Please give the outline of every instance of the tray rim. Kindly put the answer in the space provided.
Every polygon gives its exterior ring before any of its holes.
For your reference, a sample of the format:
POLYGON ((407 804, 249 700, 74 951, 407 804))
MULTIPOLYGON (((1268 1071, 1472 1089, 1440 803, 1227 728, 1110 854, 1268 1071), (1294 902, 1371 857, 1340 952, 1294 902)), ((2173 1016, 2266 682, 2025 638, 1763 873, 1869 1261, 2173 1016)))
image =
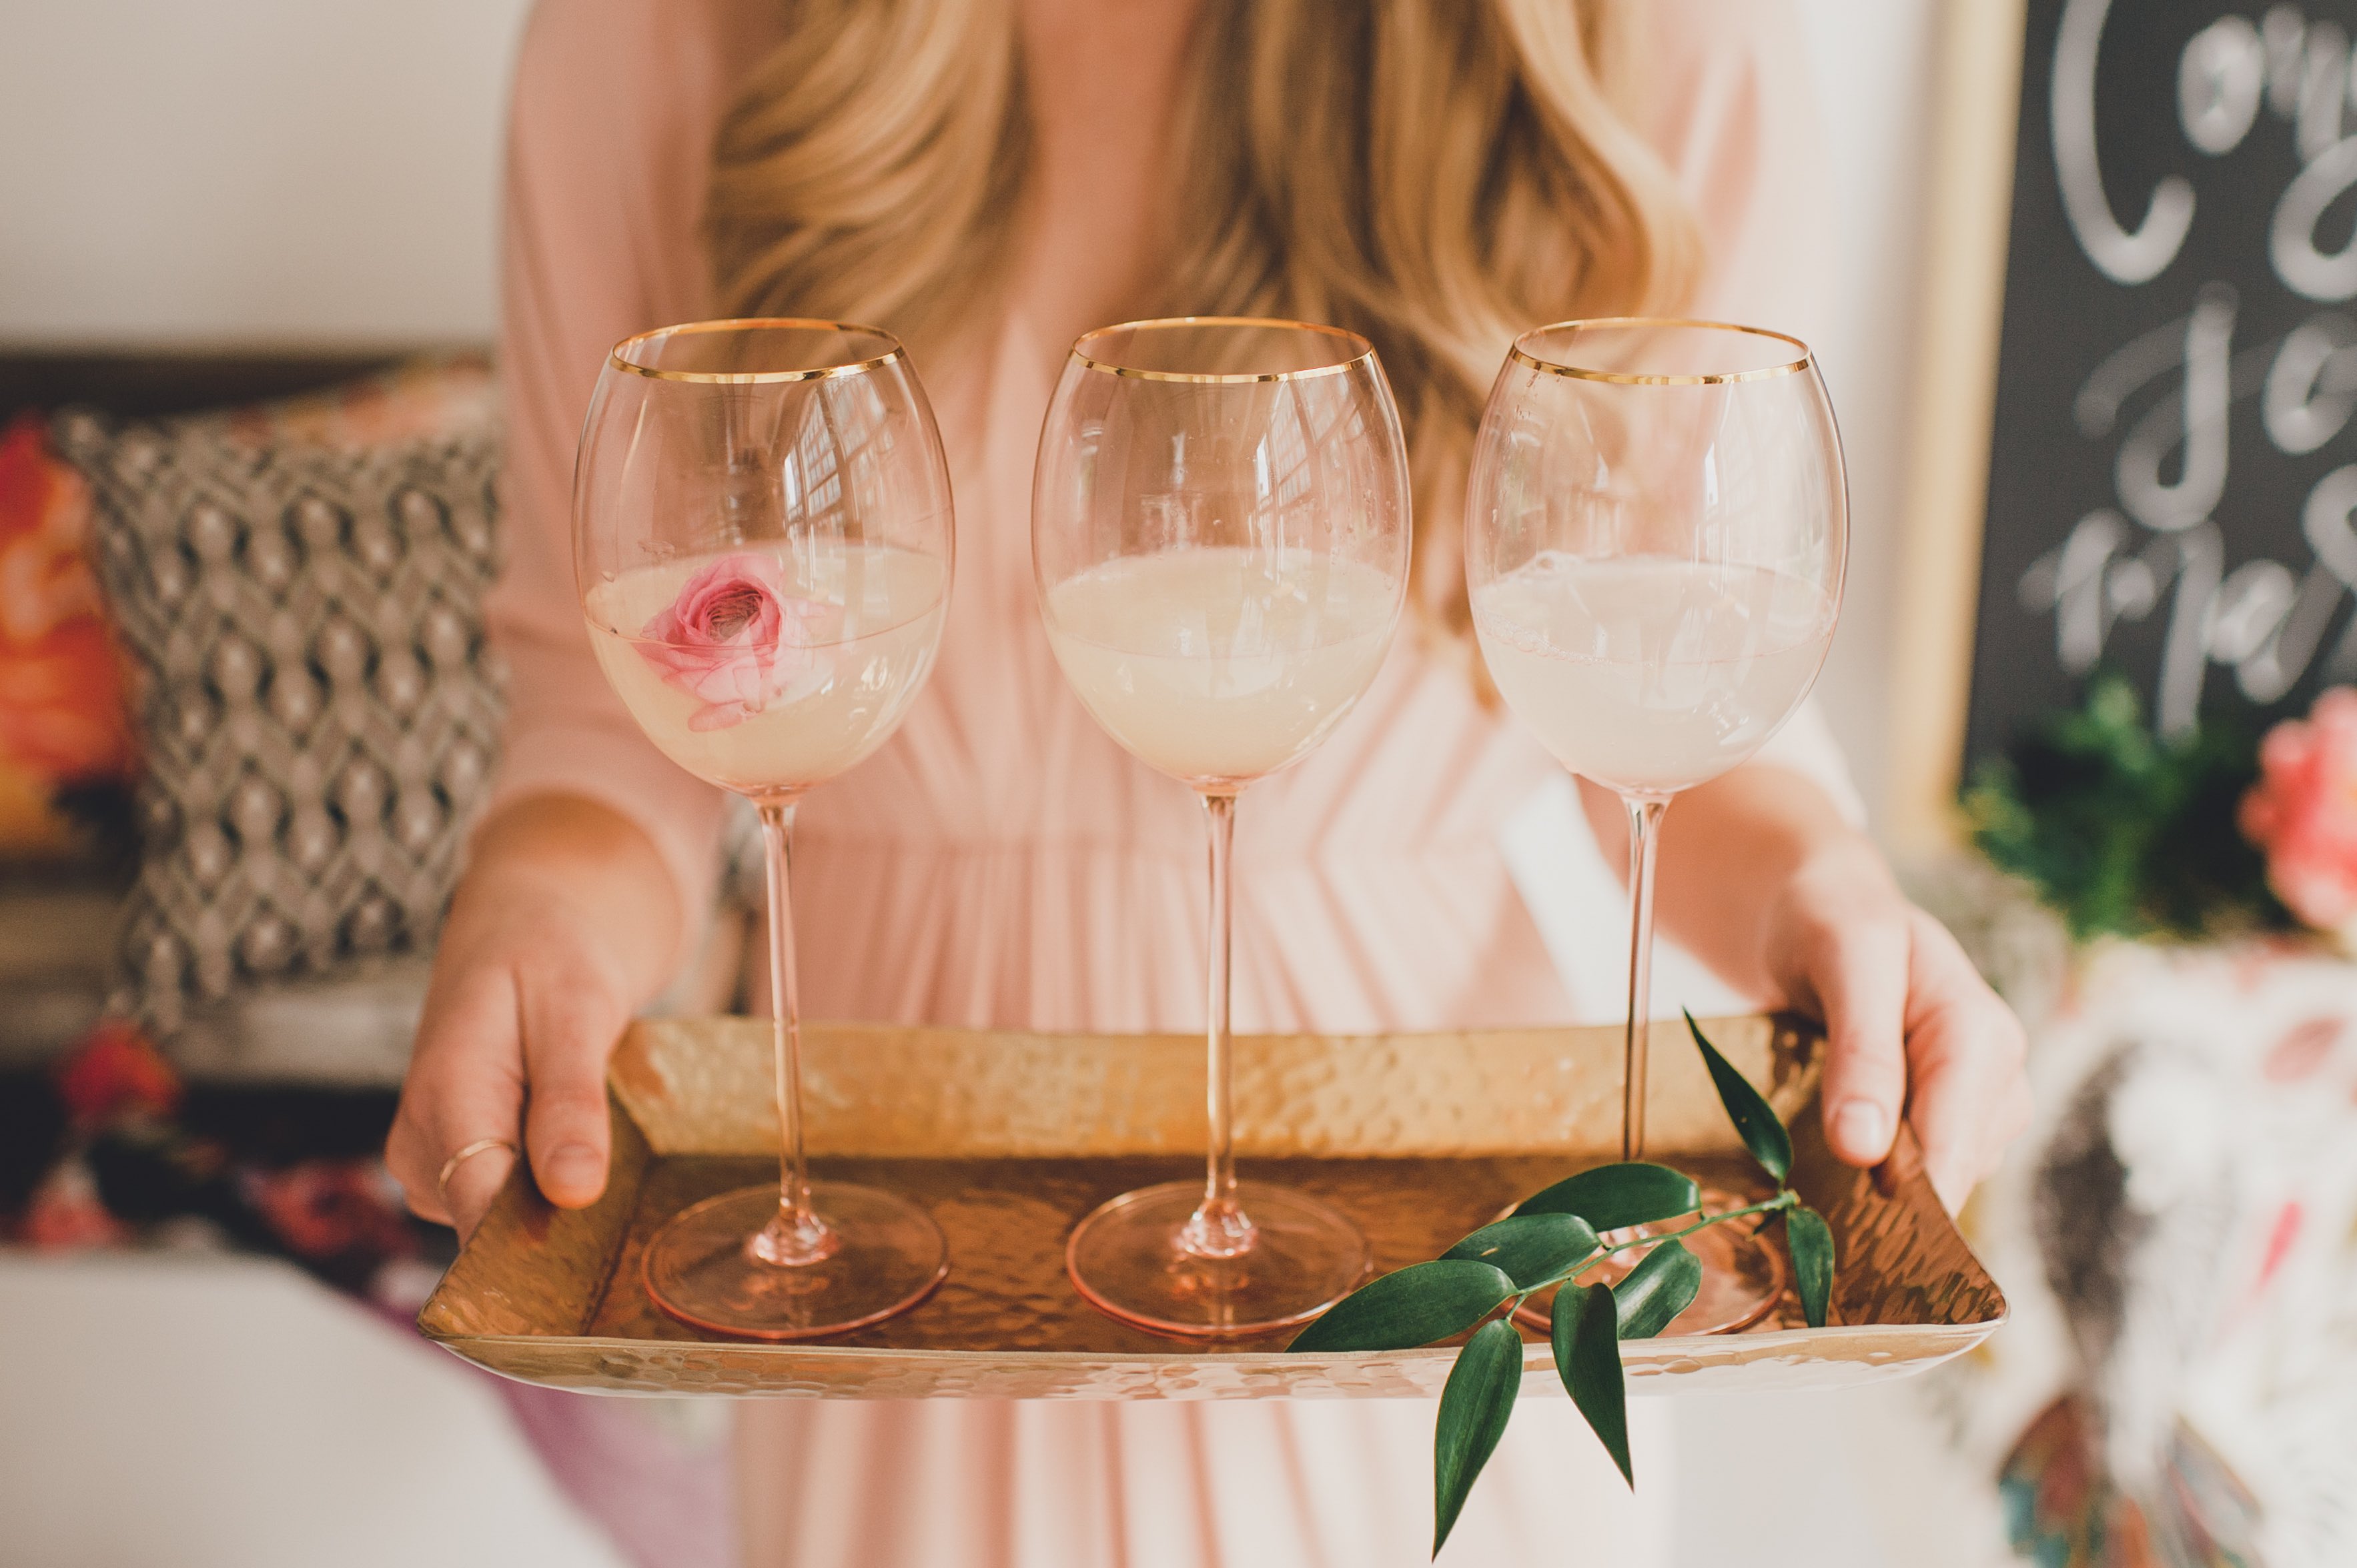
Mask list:
MULTIPOLYGON (((437 1344, 451 1346, 579 1347, 587 1349, 639 1350, 651 1348, 684 1351, 705 1346, 779 1353, 780 1359, 851 1361, 880 1358, 899 1361, 986 1365, 1024 1363, 1096 1364, 1153 1368, 1198 1363, 1254 1370, 1302 1369, 1454 1360, 1454 1346, 1421 1347, 1407 1350, 1298 1354, 1275 1349, 1168 1356, 1149 1352, 909 1348, 806 1342, 793 1345, 727 1340, 652 1340, 607 1335, 436 1334, 422 1330, 437 1344)), ((1899 1336, 1958 1339, 1957 1350, 1968 1349, 2010 1321, 2010 1305, 1995 1317, 1961 1324, 1891 1325, 1835 1325, 1824 1329, 1774 1329, 1732 1336, 1663 1336, 1645 1341, 1621 1341, 1622 1361, 1632 1368, 1685 1358, 1650 1352, 1651 1348, 1727 1346, 1741 1348, 1744 1359, 1772 1359, 1779 1348, 1854 1338, 1875 1340, 1899 1336)), ((1542 1341, 1525 1340, 1525 1371, 1554 1370, 1549 1347, 1542 1341)), ((1173 1350, 1184 1352, 1188 1346, 1174 1339, 1173 1350)))
MULTIPOLYGON (((1004 1374, 1033 1374, 1018 1387, 959 1381, 916 1393, 897 1388, 877 1392, 754 1381, 702 1389, 640 1386, 592 1377, 532 1376, 501 1351, 535 1352, 559 1344, 570 1350, 627 1358, 684 1357, 713 1342, 464 1334, 434 1341, 468 1363, 512 1381, 609 1397, 1071 1399, 1171 1401, 1256 1398, 1427 1397, 1437 1394, 1456 1354, 1449 1346, 1325 1357, 1265 1352, 1189 1358, 1126 1352, 903 1350, 857 1347, 802 1347, 791 1356, 761 1359, 817 1370, 879 1363, 910 1371, 985 1369, 1004 1374), (1205 1371, 1228 1387, 1169 1388, 1167 1380, 1205 1371), (1110 1390, 1094 1373, 1138 1375, 1110 1390), (839 1360, 811 1359, 814 1348, 836 1351, 839 1360), (1242 1387, 1256 1377, 1265 1386, 1242 1387)), ((1902 1332, 1917 1348, 1880 1361, 1787 1354, 1830 1330, 1781 1330, 1735 1337, 1682 1337, 1621 1346, 1631 1398, 1738 1392, 1774 1382, 1795 1388, 1825 1389, 1919 1375, 1976 1348, 2009 1320, 2010 1310, 1986 1321, 1959 1325, 1851 1326, 1859 1335, 1880 1338, 1902 1332), (1705 1359, 1690 1351, 1725 1348, 1705 1359)), ((1525 1342, 1524 1393, 1560 1398, 1564 1393, 1545 1344, 1525 1342)), ((721 1350, 778 1351, 782 1347, 725 1343, 721 1350)))

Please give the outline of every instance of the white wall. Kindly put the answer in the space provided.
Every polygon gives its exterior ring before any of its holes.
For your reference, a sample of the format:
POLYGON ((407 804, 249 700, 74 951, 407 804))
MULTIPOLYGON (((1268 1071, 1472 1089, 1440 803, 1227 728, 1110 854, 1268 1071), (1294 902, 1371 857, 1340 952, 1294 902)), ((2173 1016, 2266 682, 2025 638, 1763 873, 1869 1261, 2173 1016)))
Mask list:
MULTIPOLYGON (((79 0, 16 7, 0 59, 0 345, 317 344, 486 338, 493 322, 494 210, 501 99, 524 0, 79 0)), ((1801 0, 1826 126, 1837 217, 1838 312, 1824 322, 1794 324, 1820 349, 1846 436, 1854 494, 1855 559, 1846 621, 1821 690, 1872 802, 1879 799, 1890 597, 1917 265, 1918 175, 1925 154, 1932 0, 1801 0)))
POLYGON ((1817 692, 1878 821, 1887 773, 1883 746, 1890 703, 1891 604, 1896 594, 1910 396, 1920 306, 1920 232, 1933 101, 1932 52, 1940 0, 1801 0, 1826 141, 1828 185, 1835 197, 1835 312, 1822 323, 1796 325, 1819 352, 1841 426, 1850 481, 1853 553, 1843 624, 1817 692))
POLYGON ((511 53, 525 0, 45 0, 8 6, 0 44, 0 345, 320 344, 484 339, 492 328, 497 148, 511 53))

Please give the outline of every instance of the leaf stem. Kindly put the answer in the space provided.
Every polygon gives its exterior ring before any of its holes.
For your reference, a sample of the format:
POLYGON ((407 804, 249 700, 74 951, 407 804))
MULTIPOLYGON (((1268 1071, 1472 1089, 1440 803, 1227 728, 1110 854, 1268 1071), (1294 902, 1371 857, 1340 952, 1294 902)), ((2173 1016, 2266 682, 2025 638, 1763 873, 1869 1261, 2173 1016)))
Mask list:
POLYGON ((1797 1193, 1785 1188, 1770 1199, 1705 1218, 1689 1226, 1676 1231, 1641 1237, 1605 1247, 1602 1252, 1608 1253, 1661 1241, 1683 1238, 1713 1225, 1751 1215, 1777 1212, 1789 1208, 1797 1201, 1797 1193))
POLYGON ((1684 1238, 1711 1226, 1751 1215, 1779 1212, 1791 1208, 1798 1202, 1798 1195, 1788 1187, 1760 1202, 1703 1218, 1693 1224, 1675 1231, 1639 1237, 1626 1241, 1602 1246, 1556 1274, 1538 1282, 1516 1294, 1508 1312, 1517 1311, 1530 1295, 1552 1286, 1563 1284, 1591 1267, 1601 1259, 1618 1251, 1684 1238))

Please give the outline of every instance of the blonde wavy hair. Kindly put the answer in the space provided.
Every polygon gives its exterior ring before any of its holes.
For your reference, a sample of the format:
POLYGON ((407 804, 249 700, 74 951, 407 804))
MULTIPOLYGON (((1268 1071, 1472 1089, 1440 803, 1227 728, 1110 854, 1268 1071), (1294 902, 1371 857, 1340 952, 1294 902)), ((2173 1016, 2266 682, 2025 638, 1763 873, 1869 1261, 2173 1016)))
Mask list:
MULTIPOLYGON (((1418 605, 1462 647, 1468 621, 1456 538, 1467 463, 1486 391, 1513 335, 1549 319, 1673 309, 1689 291, 1698 261, 1697 233, 1667 169, 1629 122, 1642 88, 1632 48, 1642 0, 1208 0, 1193 37, 1173 146, 1181 193, 1160 307, 1168 313, 1280 316, 1348 327, 1376 345, 1401 405, 1416 495, 1418 605)), ((753 70, 717 133, 706 220, 718 307, 725 314, 790 314, 870 321, 937 352, 996 286, 1028 165, 1030 134, 1014 0, 799 0, 791 34, 753 70)))

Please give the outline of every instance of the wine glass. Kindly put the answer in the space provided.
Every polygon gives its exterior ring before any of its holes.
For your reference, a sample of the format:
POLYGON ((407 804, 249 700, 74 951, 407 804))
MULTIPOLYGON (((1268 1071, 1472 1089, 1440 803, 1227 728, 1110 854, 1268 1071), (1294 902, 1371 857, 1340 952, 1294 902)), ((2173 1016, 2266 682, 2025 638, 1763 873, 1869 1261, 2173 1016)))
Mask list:
MULTIPOLYGON (((1694 321, 1619 317, 1537 328, 1517 339, 1491 390, 1469 476, 1465 559, 1474 624, 1489 670, 1506 703, 1567 769, 1616 791, 1628 814, 1631 929, 1623 1094, 1623 1159, 1644 1154, 1653 875, 1660 829, 1671 800, 1748 760, 1802 703, 1824 660, 1836 623, 1846 563, 1846 502, 1842 454, 1830 403, 1807 345, 1767 329, 1694 321)), ((1781 1286, 1781 1263, 1753 1236, 1722 1224, 1691 1239, 1706 1267, 1704 1292, 1680 1320, 1686 1331, 1738 1327, 1766 1313, 1781 1286)))
POLYGON ((710 1197, 673 1217, 647 1245, 642 1273, 651 1296, 664 1312, 696 1327, 763 1339, 801 1339, 872 1325, 921 1301, 947 1273, 946 1240, 922 1208, 875 1187, 810 1178, 804 1147, 788 849, 796 801, 873 753, 897 728, 931 670, 952 582, 953 525, 947 467, 931 409, 899 342, 877 329, 816 320, 751 319, 695 323, 647 332, 619 343, 600 373, 582 437, 573 496, 576 578, 597 660, 632 718, 668 757, 699 778, 751 800, 766 848, 776 1097, 781 1133, 780 1182, 710 1197))
POLYGON ((1135 756, 1200 794, 1209 827, 1207 1174, 1203 1183, 1168 1183, 1114 1197, 1082 1220, 1068 1241, 1068 1271, 1082 1296, 1105 1313, 1160 1334, 1214 1337, 1266 1332, 1312 1317, 1352 1289, 1368 1268, 1369 1249, 1354 1225, 1329 1206, 1286 1188, 1234 1177, 1229 1024, 1230 856, 1237 798, 1247 786, 1297 761, 1333 731, 1372 682, 1391 642, 1404 601, 1409 558, 1410 501, 1401 429, 1389 386, 1370 343, 1351 332, 1290 322, 1206 317, 1132 323, 1092 331, 1075 342, 1045 421, 1035 476, 1032 537, 1036 584, 1053 654, 1096 722, 1135 756))

